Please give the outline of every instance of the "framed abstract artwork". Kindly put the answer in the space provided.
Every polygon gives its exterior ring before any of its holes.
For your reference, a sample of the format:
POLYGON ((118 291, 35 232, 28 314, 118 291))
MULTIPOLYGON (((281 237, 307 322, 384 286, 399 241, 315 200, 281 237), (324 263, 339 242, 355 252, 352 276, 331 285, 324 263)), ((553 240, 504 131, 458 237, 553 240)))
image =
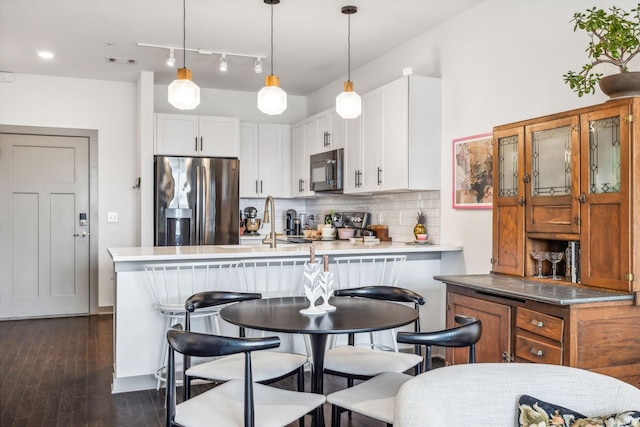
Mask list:
POLYGON ((454 209, 491 209, 493 198, 493 157, 492 136, 491 132, 453 140, 453 193, 452 197, 454 209))

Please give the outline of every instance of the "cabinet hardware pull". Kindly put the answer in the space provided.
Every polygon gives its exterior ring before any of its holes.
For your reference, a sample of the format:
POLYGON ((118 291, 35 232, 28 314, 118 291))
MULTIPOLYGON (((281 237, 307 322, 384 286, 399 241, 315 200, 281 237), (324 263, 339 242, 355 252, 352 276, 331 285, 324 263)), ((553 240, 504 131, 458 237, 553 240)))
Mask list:
POLYGON ((197 153, 198 149, 198 137, 193 138, 195 139, 195 150, 197 153))
POLYGON ((264 192, 263 191, 263 182, 264 181, 260 180, 260 193, 264 192))
POLYGON ((539 320, 532 319, 530 323, 534 326, 541 328, 544 327, 544 323, 541 321, 537 321, 539 320))
POLYGON ((544 356, 544 351, 539 349, 531 348, 530 351, 530 353, 536 356, 540 357, 544 356))
POLYGON ((382 182, 380 176, 380 172, 381 174, 382 170, 379 166, 377 169, 377 173, 378 177, 377 178, 378 184, 379 186, 382 182))
POLYGON ((506 350, 502 354, 502 358, 503 362, 507 362, 507 363, 515 361, 514 360, 514 356, 509 354, 506 350))
POLYGON ((305 190, 305 180, 303 179, 301 179, 301 192, 304 192, 305 190))
POLYGON ((577 197, 579 198, 577 198, 580 203, 585 203, 586 201, 586 195, 583 193, 582 193, 577 197))
POLYGON ((203 149, 203 137, 200 137, 200 151, 204 150, 203 149))
POLYGON ((258 180, 255 181, 256 189, 256 194, 259 194, 258 187, 258 180))
POLYGON ((526 183, 529 183, 530 181, 530 176, 529 174, 525 174, 523 177, 523 181, 526 183))
POLYGON ((522 206, 524 206, 526 202, 525 198, 524 197, 520 197, 518 200, 518 203, 522 206))

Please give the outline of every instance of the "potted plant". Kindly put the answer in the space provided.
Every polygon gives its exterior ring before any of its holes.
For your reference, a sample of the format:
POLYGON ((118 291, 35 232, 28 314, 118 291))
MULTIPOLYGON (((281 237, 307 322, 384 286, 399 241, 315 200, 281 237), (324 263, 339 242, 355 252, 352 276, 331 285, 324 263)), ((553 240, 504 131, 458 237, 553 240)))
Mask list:
POLYGON ((630 96, 640 94, 640 73, 633 73, 628 71, 628 64, 640 51, 640 2, 637 7, 628 12, 614 6, 606 11, 595 7, 582 12, 575 13, 573 21, 575 21, 574 30, 583 30, 589 34, 591 39, 586 50, 590 59, 579 72, 570 71, 563 76, 565 82, 580 96, 591 93, 595 94, 595 84, 599 83, 602 91, 611 97, 630 96), (594 72, 594 67, 602 64, 611 64, 617 67, 619 72, 603 78, 603 73, 594 72), (638 82, 630 94, 624 85, 631 82, 638 82))

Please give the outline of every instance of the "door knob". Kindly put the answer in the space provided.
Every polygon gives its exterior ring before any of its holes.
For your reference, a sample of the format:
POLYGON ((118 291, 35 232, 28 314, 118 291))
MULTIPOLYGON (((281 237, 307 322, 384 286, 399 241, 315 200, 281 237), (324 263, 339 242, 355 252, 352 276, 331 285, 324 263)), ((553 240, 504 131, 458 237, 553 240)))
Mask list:
POLYGON ((89 234, 86 232, 82 231, 82 232, 74 234, 75 237, 80 237, 84 238, 88 236, 89 234))

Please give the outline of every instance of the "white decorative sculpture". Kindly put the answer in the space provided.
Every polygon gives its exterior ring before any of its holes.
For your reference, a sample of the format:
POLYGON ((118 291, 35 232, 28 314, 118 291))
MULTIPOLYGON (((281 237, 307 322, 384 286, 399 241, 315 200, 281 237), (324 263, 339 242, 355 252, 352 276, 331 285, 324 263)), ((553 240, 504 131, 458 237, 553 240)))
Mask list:
POLYGON ((332 286, 333 282, 333 273, 328 271, 323 271, 319 276, 319 286, 322 291, 320 295, 324 302, 317 308, 327 311, 335 311, 336 307, 329 304, 328 300, 332 296, 334 291, 332 286))
POLYGON ((315 306, 315 303, 322 294, 323 290, 320 285, 318 277, 322 271, 319 263, 313 262, 306 262, 304 268, 304 281, 303 285, 305 294, 309 302, 309 307, 300 310, 300 313, 308 315, 316 315, 325 314, 325 311, 315 306))

